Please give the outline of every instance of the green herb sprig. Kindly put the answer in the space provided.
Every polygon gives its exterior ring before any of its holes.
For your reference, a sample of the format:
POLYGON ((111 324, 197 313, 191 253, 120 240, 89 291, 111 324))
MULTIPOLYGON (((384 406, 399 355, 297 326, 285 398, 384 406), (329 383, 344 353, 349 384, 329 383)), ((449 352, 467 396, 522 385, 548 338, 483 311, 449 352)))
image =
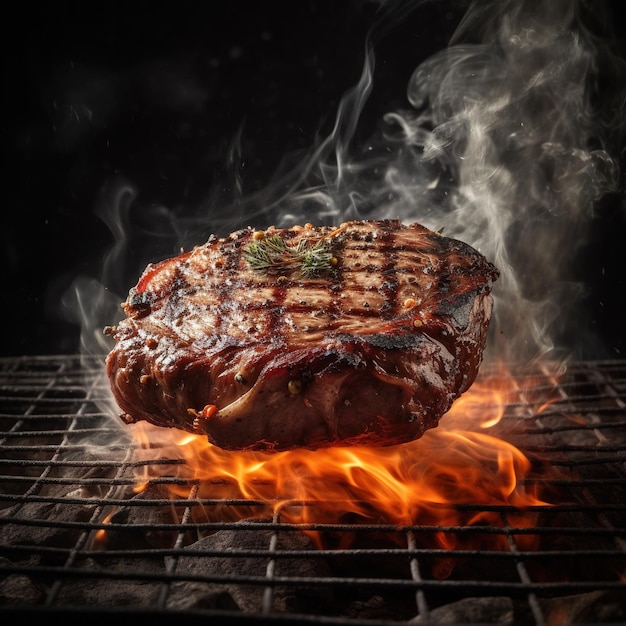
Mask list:
POLYGON ((276 234, 267 235, 261 231, 257 231, 253 240, 243 247, 242 254, 253 270, 277 273, 288 271, 298 272, 302 277, 314 277, 319 276, 330 270, 337 262, 331 251, 330 241, 326 238, 316 239, 301 238, 295 246, 289 246, 282 237, 276 234))

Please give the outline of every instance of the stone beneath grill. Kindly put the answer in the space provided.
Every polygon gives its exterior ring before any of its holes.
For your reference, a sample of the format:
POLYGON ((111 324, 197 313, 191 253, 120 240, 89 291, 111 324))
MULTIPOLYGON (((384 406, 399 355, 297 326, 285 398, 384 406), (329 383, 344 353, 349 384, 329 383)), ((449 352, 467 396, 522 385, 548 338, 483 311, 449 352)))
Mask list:
POLYGON ((518 623, 533 623, 530 615, 526 614, 522 621, 514 621, 522 618, 515 612, 515 602, 509 597, 469 597, 437 608, 429 612, 427 617, 418 616, 412 623, 417 625, 426 624, 451 624, 459 622, 466 623, 481 623, 511 625, 518 623))
POLYGON ((626 623, 626 598, 623 592, 618 590, 611 591, 597 591, 557 598, 543 602, 543 611, 549 618, 554 616, 554 620, 547 623, 556 623, 556 617, 563 624, 622 624, 626 623))
MULTIPOLYGON (((45 594, 41 588, 34 584, 28 576, 17 574, 7 576, 0 580, 0 605, 5 606, 25 603, 31 605, 41 604, 45 598, 45 594)), ((0 565, 5 565, 10 566, 11 562, 3 557, 0 557, 0 565)))
MULTIPOLYGON (((22 504, 19 509, 15 523, 7 523, 2 525, 2 544, 10 546, 24 544, 29 544, 38 546, 53 545, 60 547, 71 547, 75 545, 78 531, 73 526, 65 526, 64 523, 71 523, 88 524, 98 503, 79 504, 71 503, 68 498, 68 502, 43 502, 33 501, 22 504), (19 520, 51 520, 48 525, 36 525, 22 524, 19 520)), ((54 496, 58 498, 69 497, 66 491, 59 488, 54 496)))
POLYGON ((81 573, 75 579, 67 578, 59 591, 57 602, 63 606, 103 607, 120 606, 137 606, 147 610, 155 606, 159 598, 159 585, 149 580, 126 579, 126 575, 140 572, 147 577, 151 575, 157 577, 163 574, 162 560, 158 558, 136 558, 130 559, 104 558, 77 559, 76 566, 81 568, 81 573))
MULTIPOLYGON (((122 524, 122 530, 107 530, 107 549, 134 550, 141 548, 172 548, 180 534, 180 530, 177 526, 183 515, 184 506, 177 506, 176 501, 164 485, 152 484, 129 501, 130 506, 125 506, 119 509, 112 515, 110 520, 111 524, 122 524), (132 505, 136 502, 151 500, 158 502, 155 506, 132 505), (159 530, 163 526, 167 526, 172 530, 159 530)), ((187 542, 193 541, 196 537, 190 538, 187 533, 187 542)))
MULTIPOLYGON (((203 582, 189 581, 173 583, 167 605, 169 609, 187 610, 218 606, 224 608, 236 608, 247 613, 260 613, 264 605, 264 596, 271 580, 268 574, 268 566, 272 560, 275 564, 274 577, 288 577, 293 580, 310 577, 323 578, 331 575, 325 560, 315 557, 313 552, 311 558, 297 557, 277 558, 271 549, 274 531, 259 529, 244 529, 243 524, 241 529, 221 530, 188 546, 190 555, 178 558, 175 567, 176 574, 205 576, 232 577, 233 582, 203 582), (263 579, 255 583, 238 582, 237 578, 257 577, 263 579), (239 554, 247 551, 264 552, 262 556, 239 554), (215 552, 215 556, 202 556, 203 551, 215 552)), ((332 591, 327 587, 315 586, 304 584, 277 585, 273 587, 272 610, 282 613, 302 613, 317 614, 321 608, 325 614, 334 603, 332 591)), ((281 553, 314 550, 313 542, 303 533, 282 532, 277 535, 275 549, 281 553)))
MULTIPOLYGON (((418 616, 411 624, 451 624, 455 623, 474 624, 498 624, 502 626, 513 626, 517 624, 537 624, 526 602, 508 597, 469 597, 436 608, 430 611, 427 617, 418 616)), ((617 592, 591 592, 577 595, 540 600, 541 612, 548 617, 548 624, 587 624, 623 623, 626 618, 626 609, 625 598, 617 592)))

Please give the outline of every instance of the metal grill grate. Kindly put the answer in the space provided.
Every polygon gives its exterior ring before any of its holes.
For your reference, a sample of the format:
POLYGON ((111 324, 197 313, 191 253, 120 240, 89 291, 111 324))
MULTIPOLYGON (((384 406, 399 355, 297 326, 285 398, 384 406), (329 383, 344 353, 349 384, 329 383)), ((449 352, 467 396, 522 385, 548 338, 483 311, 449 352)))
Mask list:
MULTIPOLYGON (((285 522, 286 507, 317 507, 315 502, 290 502, 277 511, 259 499, 209 497, 196 480, 182 478, 176 469, 183 461, 159 453, 139 457, 126 429, 103 408, 110 397, 100 357, 48 356, 0 359, 0 607, 4 615, 46 611, 70 614, 167 615, 269 623, 372 624, 486 623, 535 624, 594 623, 626 621, 626 361, 573 362, 558 380, 549 369, 507 375, 518 390, 517 400, 509 402, 496 429, 530 458, 536 470, 523 479, 550 495, 550 504, 527 507, 536 515, 533 524, 519 524, 515 507, 469 503, 450 505, 471 520, 487 508, 501 520, 497 525, 481 523, 397 525, 360 520, 285 522), (133 491, 139 467, 146 467, 154 478, 140 495, 133 491), (321 546, 311 543, 311 532, 328 540, 321 546), (505 548, 491 548, 493 535, 502 539, 505 548), (524 540, 530 537, 536 540, 531 550, 524 540)), ((498 376, 485 367, 481 377, 498 376)))

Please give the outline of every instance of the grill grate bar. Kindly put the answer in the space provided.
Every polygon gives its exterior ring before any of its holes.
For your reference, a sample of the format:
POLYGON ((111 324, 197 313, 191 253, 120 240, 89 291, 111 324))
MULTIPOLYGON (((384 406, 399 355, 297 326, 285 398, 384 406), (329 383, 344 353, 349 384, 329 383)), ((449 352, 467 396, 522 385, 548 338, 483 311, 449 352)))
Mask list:
MULTIPOLYGON (((79 550, 78 554, 83 558, 99 559, 118 558, 140 559, 147 557, 176 557, 185 556, 190 553, 184 548, 170 548, 166 549, 150 548, 137 548, 130 550, 114 550, 107 549, 106 553, 101 550, 85 549, 79 550)), ((561 550, 547 550, 540 553, 526 550, 517 549, 515 553, 489 550, 454 549, 454 556, 458 558, 481 557, 488 557, 495 560, 512 561, 522 558, 527 560, 566 557, 571 557, 571 551, 561 550)), ((406 557, 418 559, 428 557, 447 556, 450 552, 444 549, 417 548, 414 539, 408 542, 409 547, 405 549, 383 548, 359 548, 358 552, 359 556, 376 557, 406 557)), ((340 558, 354 556, 354 549, 317 550, 313 553, 309 550, 283 549, 277 548, 272 552, 276 559, 287 559, 305 557, 316 559, 340 558)), ((589 558, 600 557, 614 559, 619 562, 623 557, 616 550, 576 550, 576 558, 589 558)), ((56 556, 66 556, 67 549, 44 546, 37 546, 36 551, 41 554, 56 556)), ((33 550, 33 546, 3 546, 2 551, 7 554, 27 554, 33 550)), ((256 557, 267 556, 267 549, 237 549, 237 556, 256 557)), ((209 557, 221 555, 220 550, 195 549, 194 554, 200 557, 209 557)), ((409 531, 406 536, 415 534, 409 531)))
MULTIPOLYGON (((403 531, 414 530, 423 535, 437 534, 454 536, 489 535, 506 537, 509 532, 522 536, 532 535, 559 536, 612 538, 626 534, 624 530, 611 527, 537 527, 496 528, 488 526, 416 526, 411 529, 403 528, 403 531)), ((2 524, 19 524, 25 527, 59 529, 83 529, 96 532, 100 530, 122 532, 130 530, 144 532, 156 531, 163 532, 184 531, 212 532, 232 529, 232 523, 226 522, 165 524, 157 523, 135 523, 131 525, 111 523, 99 521, 82 521, 30 520, 17 517, 2 517, 2 524)), ((303 524, 293 525, 260 523, 254 525, 254 530, 313 532, 358 532, 366 535, 372 532, 379 532, 392 534, 398 532, 398 527, 381 525, 375 526, 324 524, 303 524)), ((572 554, 568 551, 563 552, 548 550, 538 554, 572 554)), ((361 554, 361 549, 350 551, 354 555, 361 554)), ((580 549, 575 554, 584 554, 586 550, 580 549)), ((126 554, 131 554, 133 549, 129 548, 126 554)), ((596 554, 600 555, 602 550, 595 550, 596 554)), ((460 554, 472 554, 461 550, 460 554)), ((244 523, 237 528, 245 529, 244 523)), ((485 554, 489 551, 481 551, 480 554, 485 554)))
MULTIPOLYGON (((90 543, 93 531, 90 527, 91 523, 101 520, 104 514, 111 505, 97 504, 94 509, 87 523, 79 534, 74 545, 68 554, 64 564, 64 572, 69 569, 76 563, 80 550, 90 543)), ((44 602, 45 606, 54 606, 65 583, 65 577, 58 577, 50 586, 44 602)), ((125 454, 125 458, 114 479, 122 479, 127 468, 124 462, 132 459, 132 451, 129 447, 125 454)), ((114 483, 107 482, 108 488, 104 497, 104 501, 117 495, 120 487, 114 483)), ((72 420, 67 431, 67 437, 64 437, 64 442, 75 436, 76 420, 72 420)), ((94 377, 86 388, 86 401, 90 400, 93 395, 93 387, 96 380, 94 377)), ((75 413, 79 418, 85 410, 86 403, 82 402, 75 413)), ((61 455, 63 451, 59 450, 54 456, 61 455)), ((44 471, 52 470, 51 466, 44 471)))
MULTIPOLYGON (((179 530, 174 543, 173 549, 165 560, 165 565, 166 573, 171 575, 175 574, 176 568, 180 554, 175 552, 181 553, 184 545, 185 537, 184 531, 179 530)), ((162 610, 166 609, 167 599, 171 590, 168 580, 163 582, 161 586, 160 585, 157 603, 157 607, 162 610)), ((181 521, 181 525, 189 523, 191 516, 191 508, 187 506, 183 514, 181 521)), ((193 497, 198 489, 195 485, 190 495, 193 497)))
POLYGON ((266 575, 189 574, 164 571, 159 573, 140 571, 123 571, 102 568, 94 571, 68 565, 64 567, 46 566, 21 566, 1 567, 0 571, 9 571, 26 575, 38 574, 55 578, 55 584, 72 579, 136 581, 146 581, 171 584, 175 582, 222 583, 232 583, 250 585, 258 587, 271 586, 275 588, 279 586, 299 587, 303 585, 320 588, 333 587, 348 589, 353 587, 446 592, 454 591, 479 595, 490 594, 502 594, 519 598, 526 598, 530 593, 543 597, 549 594, 565 594, 612 590, 623 592, 623 583, 619 581, 521 582, 470 580, 441 580, 423 579, 419 581, 397 578, 375 577, 330 577, 322 579, 318 577, 275 576, 269 579, 266 575))
MULTIPOLYGON (((14 495, 7 494, 3 496, 4 501, 23 502, 40 502, 64 504, 82 504, 86 505, 103 504, 133 508, 145 508, 157 506, 185 506, 201 508, 217 505, 265 507, 268 503, 261 500, 231 499, 227 498, 219 500, 200 499, 192 500, 166 498, 137 500, 130 501, 124 498, 88 498, 65 496, 14 495)), ((490 505, 477 503, 457 504, 435 507, 442 511, 475 512, 569 512, 573 511, 590 512, 626 512, 626 504, 616 503, 602 503, 582 500, 578 503, 531 505, 520 507, 509 505, 490 505)), ((277 524, 278 527, 291 528, 295 527, 313 530, 323 528, 335 530, 393 530, 398 526, 381 524, 373 525, 360 524, 277 524)), ((67 479, 51 479, 43 482, 48 484, 101 485, 102 481, 83 479, 73 482, 67 479)), ((435 526, 419 525, 421 531, 429 530, 434 531, 442 529, 458 532, 465 526, 439 525, 435 526)), ((107 480, 106 484, 114 486, 126 486, 134 484, 132 480, 121 477, 107 480)), ((199 522, 193 521, 192 526, 199 529, 210 529, 221 524, 213 522, 199 522)), ((289 502, 294 505, 311 507, 315 504, 329 504, 324 501, 289 502)), ((154 481, 154 484, 165 485, 187 484, 176 480, 164 480, 154 481)), ((492 527, 475 525, 471 527, 483 533, 492 527)), ((363 502, 346 500, 346 503, 364 504, 363 502)), ((524 532, 530 527, 524 527, 518 532, 524 532)), ((492 532, 501 532, 497 526, 492 532)), ((4 516, 6 521, 11 516, 4 516)))
MULTIPOLYGON (((419 562, 416 556, 412 556, 416 551, 417 542, 413 531, 407 531, 407 543, 408 553, 410 557, 410 565, 411 579, 419 584, 425 582, 420 572, 419 562)), ((416 599, 417 614, 425 620, 429 620, 430 611, 424 590, 422 588, 418 588, 415 595, 416 599)))

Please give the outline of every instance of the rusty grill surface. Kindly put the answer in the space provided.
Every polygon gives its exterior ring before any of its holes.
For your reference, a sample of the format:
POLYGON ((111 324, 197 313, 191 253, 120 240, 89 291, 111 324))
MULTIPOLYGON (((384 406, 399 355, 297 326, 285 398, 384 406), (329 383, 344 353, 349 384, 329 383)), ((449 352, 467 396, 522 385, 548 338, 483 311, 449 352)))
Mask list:
MULTIPOLYGON (((545 365, 532 372, 508 372, 520 394, 508 405, 497 428, 533 462, 534 472, 524 478, 549 495, 550 504, 531 507, 536 521, 528 526, 516 525, 517 512, 509 506, 489 506, 502 522, 498 525, 392 525, 352 519, 338 523, 285 523, 278 508, 267 515, 268 502, 198 497, 197 481, 181 479, 175 467, 182 462, 159 454, 138 457, 126 431, 103 407, 109 392, 100 357, 66 356, 0 358, 0 610, 6 617, 46 611, 66 615, 112 614, 117 619, 141 616, 194 619, 220 618, 224 623, 408 624, 530 624, 609 623, 626 621, 626 361, 571 362, 563 376, 555 377, 545 365), (159 468, 147 489, 138 494, 133 490, 138 466, 159 468), (446 549, 431 539, 435 534, 458 546, 470 535, 475 547, 446 549), (307 537, 313 531, 331 538, 326 548, 315 547, 307 537), (506 549, 491 549, 490 536, 504 537, 506 549), (523 538, 536 537, 537 547, 527 550, 523 538), (240 513, 258 508, 256 520, 240 513), (168 495, 172 483, 184 497, 168 495), (197 510, 212 510, 204 523, 197 510)), ((479 512, 487 506, 479 503, 448 506, 479 512)), ((497 376, 484 367, 480 377, 497 376)))

